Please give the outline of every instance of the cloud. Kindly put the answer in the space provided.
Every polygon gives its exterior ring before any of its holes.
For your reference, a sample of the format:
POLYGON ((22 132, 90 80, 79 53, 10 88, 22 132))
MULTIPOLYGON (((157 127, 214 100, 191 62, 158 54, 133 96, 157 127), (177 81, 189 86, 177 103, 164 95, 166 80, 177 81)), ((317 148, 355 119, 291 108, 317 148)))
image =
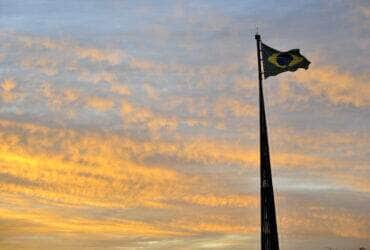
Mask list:
MULTIPOLYGON (((2 189, 14 194, 28 193, 35 197, 47 199, 51 202, 60 202, 73 205, 88 205, 100 207, 119 207, 133 206, 166 207, 174 201, 178 201, 199 206, 218 207, 255 207, 257 203, 256 197, 242 194, 236 195, 222 191, 212 184, 205 182, 201 178, 184 175, 172 170, 151 166, 146 166, 147 159, 155 157, 161 157, 166 165, 166 159, 176 158, 177 164, 190 164, 194 163, 212 165, 235 164, 256 166, 258 158, 257 150, 248 151, 232 144, 202 140, 167 143, 159 140, 153 141, 137 141, 115 135, 81 134, 76 131, 55 129, 29 124, 21 124, 3 120, 1 124, 2 132, 0 137, 2 141, 0 159, 2 166, 2 173, 19 179, 18 183, 9 184, 2 184, 2 189)), ((274 158, 272 163, 291 166, 299 165, 310 166, 310 157, 282 154, 274 158)), ((319 162, 323 160, 313 158, 319 162)))
POLYGON ((54 88, 50 83, 43 83, 40 90, 42 97, 46 98, 48 106, 52 109, 59 110, 63 108, 70 108, 69 106, 75 102, 80 98, 80 92, 76 90, 72 89, 62 89, 62 90, 54 88))
POLYGON ((302 209, 294 208, 298 210, 289 209, 285 215, 281 219, 281 231, 286 235, 290 237, 296 237, 305 238, 309 234, 318 237, 324 235, 337 237, 361 239, 368 239, 370 235, 368 228, 369 224, 366 217, 356 215, 342 209, 333 208, 316 205, 317 206, 304 206, 306 211, 298 211, 302 209))
POLYGON ((51 39, 47 37, 43 37, 31 36, 17 34, 7 33, 8 36, 12 36, 26 48, 39 47, 44 48, 48 50, 52 50, 62 52, 72 53, 76 56, 81 59, 86 59, 92 62, 105 62, 114 65, 121 63, 125 57, 125 53, 120 50, 114 50, 106 49, 108 50, 94 48, 90 48, 78 45, 73 43, 69 41, 60 41, 51 39))
MULTIPOLYGON (((294 74, 289 75, 289 82, 296 82, 308 90, 311 96, 316 97, 322 97, 334 105, 351 105, 355 107, 366 107, 370 106, 370 81, 364 76, 355 76, 351 73, 340 70, 337 66, 331 65, 320 65, 322 66, 312 67, 306 72, 299 71, 294 74)), ((290 93, 286 91, 282 91, 281 94, 289 95, 290 93)), ((286 82, 286 77, 281 81, 286 82)))
POLYGON ((229 195, 225 196, 207 195, 195 195, 191 196, 185 197, 184 196, 183 201, 185 201, 193 204, 200 205, 215 207, 223 206, 228 207, 257 207, 258 203, 258 200, 256 196, 248 195, 229 195))
MULTIPOLYGON (((140 145, 132 145, 133 154, 141 159, 150 158, 156 155, 176 160, 177 162, 198 164, 208 166, 233 166, 246 167, 248 168, 257 166, 258 160, 258 151, 256 147, 244 147, 239 144, 220 140, 212 140, 204 138, 199 138, 197 139, 191 139, 168 142, 164 141, 144 142, 140 145)), ((302 153, 276 152, 274 151, 272 155, 272 161, 275 166, 286 167, 292 167, 318 169, 322 167, 330 167, 336 162, 329 158, 314 156, 302 153)))
POLYGON ((9 79, 5 79, 1 82, 0 87, 1 85, 1 97, 4 102, 9 103, 15 101, 19 96, 19 95, 16 90, 15 91, 17 85, 16 84, 13 80, 9 79))
MULTIPOLYGON (((163 230, 158 226, 152 225, 139 221, 133 221, 121 219, 119 220, 100 220, 91 218, 87 218, 82 216, 78 217, 72 217, 59 215, 38 209, 34 209, 13 211, 9 209, 0 209, 0 217, 10 220, 27 222, 31 224, 30 228, 33 229, 32 233, 35 234, 43 233, 47 235, 70 233, 93 234, 111 234, 128 236, 129 235, 137 235, 139 231, 143 235, 149 235, 153 237, 166 236, 183 235, 179 232, 163 230)), ((23 230, 19 230, 18 234, 23 230)))
MULTIPOLYGON (((3 35, 2 39, 10 42, 7 51, 19 51, 19 56, 16 52, 8 55, 12 57, 13 65, 22 71, 23 81, 30 84, 21 86, 27 94, 27 101, 38 100, 37 94, 32 92, 32 88, 39 87, 40 82, 47 82, 50 86, 43 89, 42 95, 47 98, 49 106, 59 112, 65 112, 67 116, 77 116, 79 109, 84 107, 83 103, 89 103, 91 108, 94 101, 88 101, 89 97, 99 92, 103 94, 112 93, 125 96, 131 95, 137 84, 142 84, 144 91, 148 97, 147 101, 138 100, 136 106, 141 107, 140 113, 148 118, 144 120, 149 123, 145 127, 153 131, 164 130, 173 131, 181 125, 193 128, 206 127, 227 128, 223 123, 226 113, 239 118, 250 116, 253 112, 254 107, 231 98, 226 94, 223 100, 220 99, 215 113, 209 106, 214 106, 207 98, 192 97, 193 92, 201 89, 203 93, 209 88, 221 90, 228 85, 222 81, 234 81, 228 76, 240 70, 241 66, 237 63, 221 65, 203 65, 199 67, 194 67, 188 64, 164 63, 131 55, 125 50, 95 48, 89 45, 83 46, 77 42, 64 39, 57 40, 45 37, 31 36, 8 32, 3 35), (55 94, 63 93, 64 89, 78 89, 79 97, 77 102, 73 101, 70 103, 55 94), (182 75, 182 82, 166 87, 161 79, 169 74, 182 75), (183 88, 188 92, 183 98, 176 93, 183 88), (73 109, 64 110, 60 108, 71 103, 75 104, 73 109), (114 66, 119 64, 126 74, 122 75, 114 66), (179 115, 179 111, 173 109, 181 109, 189 113, 185 115, 179 115), (160 91, 161 102, 159 104, 159 89, 152 86, 160 86, 164 91, 160 91), (138 69, 141 73, 139 79, 135 77, 138 69), (159 107, 154 111, 149 107, 159 107), (162 78, 155 79, 154 75, 162 78), (153 84, 148 85, 149 79, 153 84), (218 83, 214 83, 216 77, 218 83), (93 87, 87 85, 93 83, 93 87)), ((39 109, 45 109, 41 105, 39 109)))
POLYGON ((148 98, 153 99, 157 99, 159 96, 159 94, 157 90, 150 85, 149 84, 145 84, 144 83, 143 88, 145 92, 148 97, 148 98))
POLYGON ((125 56, 123 51, 118 50, 112 51, 114 50, 99 50, 95 48, 91 48, 75 47, 75 50, 80 57, 80 58, 84 59, 88 59, 92 61, 93 62, 97 62, 104 61, 114 65, 121 63, 123 59, 125 56))
POLYGON ((106 136, 95 134, 80 135, 77 131, 55 129, 29 124, 14 123, 10 121, 1 120, 2 133, 0 133, 3 143, 0 148, 0 162, 2 166, 1 173, 13 178, 16 182, 1 183, 3 190, 13 194, 29 194, 35 197, 48 199, 52 202, 60 202, 72 205, 88 205, 100 207, 120 207, 133 206, 166 207, 166 201, 175 200, 206 206, 255 206, 255 198, 251 196, 217 194, 217 188, 210 193, 215 186, 202 184, 202 178, 182 174, 172 170, 156 166, 147 166, 142 163, 135 163, 133 152, 147 145, 114 136, 106 136), (207 190, 207 195, 195 194, 207 190), (194 191, 195 196, 191 196, 194 191))
POLYGON ((0 202, 0 218, 14 223, 27 224, 27 230, 4 230, 1 235, 6 234, 8 239, 19 240, 21 236, 38 235, 42 237, 78 237, 82 235, 95 235, 99 238, 103 235, 110 235, 150 237, 190 236, 204 233, 249 232, 251 227, 235 221, 223 219, 223 208, 242 209, 254 209, 257 205, 257 198, 253 195, 232 193, 221 185, 217 185, 220 181, 215 181, 205 177, 182 173, 169 168, 152 164, 148 165, 136 161, 131 152, 147 146, 120 136, 54 128, 28 123, 22 123, 6 120, 0 120, 0 147, 0 187, 2 191, 2 202, 0 202), (200 208, 214 208, 214 214, 221 216, 209 217, 200 215, 197 219, 178 219, 194 213, 200 208))
POLYGON ((257 112, 255 105, 246 104, 234 99, 228 98, 226 98, 222 97, 224 98, 219 98, 216 102, 214 106, 214 114, 219 117, 224 118, 225 118, 229 115, 231 115, 237 118, 249 117, 250 116, 256 116, 256 110, 257 112))
POLYGON ((59 67, 62 62, 58 62, 54 56, 36 55, 34 56, 30 56, 28 57, 26 56, 21 59, 20 65, 22 68, 29 69, 35 69, 39 70, 42 74, 44 74, 48 76, 53 76, 58 74, 59 72, 59 67))
POLYGON ((361 23, 365 26, 369 24, 370 20, 370 5, 365 1, 362 2, 360 1, 353 3, 353 8, 355 12, 354 15, 355 20, 360 21, 359 23, 361 24, 361 23))
POLYGON ((175 227, 180 228, 187 230, 192 229, 196 233, 216 233, 220 234, 224 233, 243 234, 251 234, 257 232, 258 228, 259 227, 253 226, 241 225, 241 223, 234 222, 228 221, 222 218, 214 218, 210 217, 213 219, 207 219, 214 222, 206 222, 198 217, 199 220, 192 220, 176 221, 175 227))
POLYGON ((0 54, 0 63, 2 63, 6 57, 5 54, 1 53, 0 54))
POLYGON ((87 106, 91 108, 95 109, 99 111, 106 111, 112 108, 114 104, 115 103, 111 100, 106 98, 96 97, 98 96, 92 96, 94 97, 89 97, 86 102, 87 106))
POLYGON ((362 13, 364 17, 368 18, 370 21, 370 6, 363 6, 359 8, 361 13, 362 13))
POLYGON ((82 137, 71 131, 56 130, 30 125, 16 125, 14 133, 8 126, 12 123, 2 122, 2 128, 9 128, 0 135, 7 143, 2 145, 0 153, 1 173, 16 177, 20 180, 26 180, 19 183, 1 183, 3 192, 21 195, 29 195, 35 198, 49 200, 50 204, 57 203, 82 206, 87 205, 101 207, 154 206, 164 206, 160 199, 170 190, 165 186, 172 181, 174 189, 176 185, 181 189, 181 178, 176 172, 155 167, 149 168, 136 164, 115 154, 113 145, 104 143, 104 138, 99 139, 92 137, 82 137), (29 182, 35 185, 22 185, 29 182), (16 130, 22 133, 27 137, 17 133, 16 130), (180 186, 174 184, 178 182, 180 186))
MULTIPOLYGON (((257 170, 259 158, 256 129, 253 125, 257 115, 255 105, 250 105, 256 91, 256 82, 249 77, 251 68, 256 66, 253 52, 253 66, 243 62, 216 64, 200 63, 196 65, 164 62, 131 55, 125 50, 93 47, 90 42, 83 44, 71 41, 8 33, 2 49, 8 52, 5 56, 7 71, 18 71, 18 76, 3 80, 0 93, 28 93, 24 105, 34 111, 27 114, 0 120, 0 187, 2 191, 0 206, 0 219, 11 225, 0 233, 11 242, 35 242, 58 242, 62 245, 72 241, 83 246, 89 244, 108 244, 106 237, 114 238, 112 246, 162 246, 169 242, 176 247, 179 241, 191 238, 198 247, 213 246, 214 241, 199 245, 204 240, 236 235, 248 242, 258 239, 258 187, 257 170), (86 107, 103 112, 109 110, 108 126, 99 127, 99 121, 88 112, 80 119, 58 127, 58 121, 68 112, 76 113, 86 111, 86 107), (40 97, 48 103, 44 120, 35 118, 36 110, 40 97), (56 109, 58 113, 57 119, 51 116, 56 109)), ((277 184, 282 178, 295 179, 312 192, 316 183, 306 179, 306 175, 323 178, 336 190, 347 190, 349 194, 365 195, 369 193, 366 174, 368 167, 368 135, 364 133, 320 130, 314 131, 292 131, 287 128, 273 128, 271 154, 273 169, 279 171, 277 184), (357 173, 348 172, 349 167, 353 167, 357 173)), ((281 94, 285 102, 293 95, 303 102, 309 102, 311 97, 322 98, 335 105, 350 105, 362 108, 369 107, 365 75, 358 76, 342 71, 336 66, 328 65, 289 75, 293 81, 282 80, 281 94), (299 83, 306 91, 297 93, 293 90, 299 83)), ((364 239, 369 236, 365 217, 357 216, 356 211, 346 204, 334 208, 326 204, 322 205, 319 212, 313 211, 311 219, 301 208, 306 206, 294 201, 288 205, 297 210, 282 226, 290 233, 303 231, 308 235, 328 235, 339 238, 364 239), (336 229, 330 229, 330 224, 336 225, 336 229)), ((318 202, 311 197, 306 197, 309 201, 318 202)))
POLYGON ((1 86, 2 90, 6 92, 10 92, 16 87, 16 83, 15 85, 14 81, 7 79, 6 79, 2 82, 1 86))
POLYGON ((105 71, 97 72, 98 73, 86 71, 83 71, 79 74, 78 78, 80 81, 84 81, 94 83, 94 84, 101 83, 108 83, 113 85, 118 83, 117 77, 115 73, 105 71))
POLYGON ((121 105, 121 113, 124 124, 124 126, 134 126, 138 128, 142 128, 146 129, 151 132, 155 132, 159 130, 165 128, 168 132, 177 128, 178 124, 177 120, 175 118, 167 117, 153 113, 151 110, 144 107, 139 107, 132 103, 127 101, 123 101, 121 105))
POLYGON ((326 129, 319 130, 313 129, 300 129, 272 128, 274 132, 269 135, 272 142, 272 146, 282 151, 291 152, 297 152, 320 155, 333 156, 341 160, 348 159, 353 163, 357 164, 365 161, 364 156, 368 156, 370 135, 364 131, 349 131, 343 130, 337 131, 333 131, 326 129))
POLYGON ((111 89, 110 87, 111 92, 121 95, 125 96, 130 95, 131 95, 131 92, 128 86, 120 85, 111 85, 111 89))
POLYGON ((344 173, 334 173, 333 175, 334 179, 337 184, 345 187, 349 187, 350 189, 355 190, 358 192, 370 194, 370 184, 368 180, 368 177, 364 176, 349 175, 344 173))

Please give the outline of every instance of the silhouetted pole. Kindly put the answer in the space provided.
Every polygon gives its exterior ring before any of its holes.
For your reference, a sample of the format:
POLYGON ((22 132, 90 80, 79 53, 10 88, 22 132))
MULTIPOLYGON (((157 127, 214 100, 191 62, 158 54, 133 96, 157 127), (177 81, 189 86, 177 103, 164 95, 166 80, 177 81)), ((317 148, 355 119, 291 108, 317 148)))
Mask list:
POLYGON ((278 234, 276 220, 275 205, 271 171, 268 138, 266 119, 264 104, 262 80, 261 59, 261 36, 257 33, 255 37, 257 44, 258 78, 259 76, 259 110, 260 132, 260 178, 261 212, 261 250, 279 250, 278 234))

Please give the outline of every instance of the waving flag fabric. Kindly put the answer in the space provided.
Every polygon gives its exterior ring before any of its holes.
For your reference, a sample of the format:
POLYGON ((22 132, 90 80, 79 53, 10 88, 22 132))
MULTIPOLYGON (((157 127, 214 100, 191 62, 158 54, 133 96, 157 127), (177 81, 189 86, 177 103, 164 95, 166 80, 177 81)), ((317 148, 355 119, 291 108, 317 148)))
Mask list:
POLYGON ((284 52, 279 51, 268 46, 262 43, 262 56, 263 60, 264 76, 266 78, 270 76, 274 76, 283 72, 290 71, 295 71, 299 68, 303 68, 307 70, 309 66, 310 62, 302 55, 300 53, 299 49, 294 49, 284 52))

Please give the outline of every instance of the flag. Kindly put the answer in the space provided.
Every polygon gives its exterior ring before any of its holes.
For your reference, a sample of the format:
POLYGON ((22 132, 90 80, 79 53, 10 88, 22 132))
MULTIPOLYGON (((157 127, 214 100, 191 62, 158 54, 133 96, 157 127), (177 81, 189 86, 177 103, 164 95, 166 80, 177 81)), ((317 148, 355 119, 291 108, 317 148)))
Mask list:
POLYGON ((283 72, 290 71, 295 71, 299 68, 303 68, 307 70, 309 66, 310 62, 302 55, 300 53, 299 49, 294 49, 284 52, 279 51, 268 46, 262 43, 261 42, 262 48, 262 54, 264 73, 264 79, 270 76, 274 76, 283 72))

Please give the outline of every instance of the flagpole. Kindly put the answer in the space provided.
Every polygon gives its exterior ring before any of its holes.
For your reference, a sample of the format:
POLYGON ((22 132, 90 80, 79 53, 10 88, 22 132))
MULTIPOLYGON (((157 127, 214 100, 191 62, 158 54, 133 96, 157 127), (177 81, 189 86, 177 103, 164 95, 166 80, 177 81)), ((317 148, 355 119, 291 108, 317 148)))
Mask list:
POLYGON ((269 149, 267 128, 263 94, 261 60, 261 36, 257 33, 255 36, 257 47, 258 74, 259 80, 259 108, 260 138, 260 173, 261 219, 261 250, 279 250, 278 233, 277 228, 274 195, 272 181, 270 158, 269 149))

